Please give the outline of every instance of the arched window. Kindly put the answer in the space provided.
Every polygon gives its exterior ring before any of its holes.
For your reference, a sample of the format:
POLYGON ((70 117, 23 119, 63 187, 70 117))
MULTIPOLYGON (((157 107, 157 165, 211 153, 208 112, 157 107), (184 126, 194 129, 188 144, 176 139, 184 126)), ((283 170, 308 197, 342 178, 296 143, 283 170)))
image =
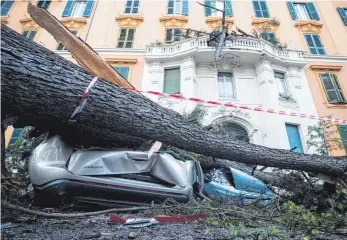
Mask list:
POLYGON ((248 134, 248 132, 241 126, 237 124, 229 122, 222 122, 216 127, 214 127, 215 133, 223 135, 228 136, 233 139, 242 141, 249 142, 250 140, 248 134))

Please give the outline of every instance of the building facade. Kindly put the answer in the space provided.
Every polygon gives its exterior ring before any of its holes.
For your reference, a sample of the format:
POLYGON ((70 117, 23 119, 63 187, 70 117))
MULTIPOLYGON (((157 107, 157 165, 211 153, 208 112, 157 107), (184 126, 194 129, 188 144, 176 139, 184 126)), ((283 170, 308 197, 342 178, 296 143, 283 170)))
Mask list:
MULTIPOLYGON (((223 9, 223 2, 207 0, 201 3, 214 8, 203 7, 194 1, 182 0, 102 0, 96 1, 84 0, 30 1, 50 12, 70 30, 86 42, 136 88, 148 91, 179 94, 188 97, 245 106, 253 109, 257 107, 292 113, 336 118, 347 120, 347 2, 330 0, 315 1, 225 0, 226 23, 230 32, 240 29, 249 34, 255 34, 261 38, 236 37, 226 41, 222 53, 222 57, 217 61, 213 60, 216 48, 211 45, 207 37, 194 36, 189 38, 184 38, 185 28, 210 32, 221 28, 221 12, 214 9, 223 9)), ((231 130, 250 135, 250 142, 274 148, 289 149, 296 147, 293 151, 310 153, 306 146, 308 126, 316 125, 318 120, 256 111, 227 109, 212 105, 207 105, 207 116, 203 119, 206 125, 229 121, 231 130)), ((47 32, 39 27, 30 17, 26 10, 28 1, 1 1, 1 22, 34 41, 74 62, 68 51, 47 32)), ((148 95, 153 100, 180 111, 188 111, 194 107, 196 103, 148 95)), ((336 136, 341 138, 347 146, 347 123, 341 124, 334 124, 336 136)), ((346 155, 346 149, 341 149, 330 153, 337 156, 346 155)))

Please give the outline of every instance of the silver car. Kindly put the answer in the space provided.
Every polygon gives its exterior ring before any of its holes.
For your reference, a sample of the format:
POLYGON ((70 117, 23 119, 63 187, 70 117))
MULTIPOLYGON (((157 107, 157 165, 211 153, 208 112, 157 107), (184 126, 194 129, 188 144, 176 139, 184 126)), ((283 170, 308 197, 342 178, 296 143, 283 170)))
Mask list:
POLYGON ((194 196, 203 190, 203 175, 199 162, 179 160, 169 153, 153 153, 152 155, 147 152, 128 150, 73 150, 59 135, 47 137, 34 151, 30 158, 29 171, 31 181, 35 190, 36 202, 41 205, 49 205, 62 202, 62 199, 76 199, 83 202, 96 203, 103 205, 149 205, 154 201, 160 202, 170 198, 183 203, 189 202, 194 196))

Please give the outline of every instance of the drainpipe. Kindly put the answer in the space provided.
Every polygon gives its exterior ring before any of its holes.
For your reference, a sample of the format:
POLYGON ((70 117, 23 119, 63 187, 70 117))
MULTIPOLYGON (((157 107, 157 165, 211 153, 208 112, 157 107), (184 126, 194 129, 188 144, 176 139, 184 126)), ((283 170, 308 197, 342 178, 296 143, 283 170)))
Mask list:
POLYGON ((96 13, 99 1, 100 0, 97 0, 94 12, 93 13, 89 26, 87 32, 86 36, 84 41, 87 43, 87 38, 88 38, 91 27, 96 13))

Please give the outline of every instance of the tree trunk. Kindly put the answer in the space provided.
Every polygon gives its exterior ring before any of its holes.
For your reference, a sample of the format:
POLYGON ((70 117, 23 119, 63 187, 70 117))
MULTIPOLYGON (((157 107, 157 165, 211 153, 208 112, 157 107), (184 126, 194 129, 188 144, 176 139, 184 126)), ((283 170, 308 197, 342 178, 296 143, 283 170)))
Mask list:
POLYGON ((2 26, 1 48, 2 106, 2 113, 8 113, 18 117, 21 124, 54 131, 73 140, 75 143, 99 146, 114 145, 119 143, 131 146, 138 144, 144 139, 150 139, 160 141, 188 151, 199 153, 204 155, 246 163, 286 169, 294 169, 336 175, 342 175, 347 169, 347 161, 339 159, 328 157, 295 153, 284 150, 273 149, 257 145, 234 141, 227 137, 213 134, 196 125, 187 122, 181 117, 142 96, 121 88, 102 79, 98 80, 96 85, 92 88, 87 105, 83 110, 78 121, 70 125, 68 121, 93 76, 74 64, 43 47, 32 42, 9 28, 2 26))

